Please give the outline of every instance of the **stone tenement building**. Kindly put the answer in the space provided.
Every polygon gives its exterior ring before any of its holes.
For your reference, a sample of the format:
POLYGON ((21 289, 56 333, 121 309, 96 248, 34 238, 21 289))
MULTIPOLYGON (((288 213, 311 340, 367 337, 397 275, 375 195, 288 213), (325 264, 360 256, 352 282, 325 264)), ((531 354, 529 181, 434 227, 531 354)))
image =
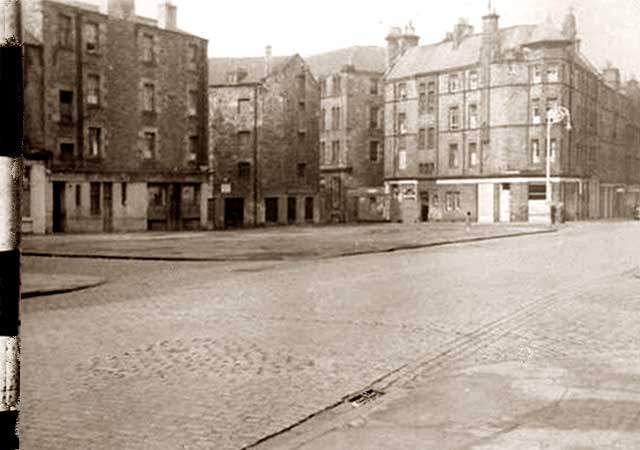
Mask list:
POLYGON ((216 228, 275 224, 314 223, 319 221, 318 194, 319 177, 318 138, 318 113, 320 106, 319 86, 301 56, 273 57, 269 46, 264 58, 214 58, 209 60, 210 158, 212 173, 213 200, 210 206, 216 228))
POLYGON ((177 8, 168 2, 160 3, 158 21, 136 16, 134 0, 109 0, 98 6, 74 2, 43 0, 26 0, 23 14, 26 33, 34 43, 26 47, 27 80, 26 101, 26 140, 28 149, 49 152, 52 156, 45 188, 45 231, 75 231, 166 230, 197 229, 206 224, 207 150, 207 41, 177 29, 177 8))
POLYGON ((386 68, 386 53, 384 48, 355 46, 306 58, 321 87, 320 138, 321 200, 322 220, 326 222, 376 221, 384 219, 384 201, 379 192, 383 184, 384 103, 382 78, 386 68))
POLYGON ((388 72, 385 94, 385 185, 392 198, 389 219, 410 222, 425 220, 464 220, 465 213, 482 222, 537 221, 544 212, 546 151, 546 112, 551 105, 560 104, 570 110, 572 131, 560 124, 552 125, 550 150, 554 204, 562 204, 567 219, 625 217, 639 200, 640 166, 638 87, 636 82, 621 83, 619 71, 609 66, 602 74, 581 54, 575 18, 571 13, 566 16, 561 31, 549 21, 541 25, 500 28, 498 14, 491 12, 483 18, 483 30, 479 33, 462 20, 442 42, 419 47, 416 39, 396 29, 386 38, 393 68, 388 72))

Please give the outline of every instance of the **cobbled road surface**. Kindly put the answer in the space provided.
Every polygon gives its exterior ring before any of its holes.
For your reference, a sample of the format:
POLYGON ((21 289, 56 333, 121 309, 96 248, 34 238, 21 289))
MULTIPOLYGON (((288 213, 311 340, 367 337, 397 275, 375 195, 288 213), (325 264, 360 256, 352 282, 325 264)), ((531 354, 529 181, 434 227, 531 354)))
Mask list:
POLYGON ((289 426, 380 379, 424 380, 446 367, 527 358, 579 357, 581 352, 615 352, 626 357, 639 348, 640 262, 640 223, 599 223, 573 225, 557 233, 421 250, 315 261, 236 263, 186 263, 111 261, 84 259, 25 258, 25 268, 35 272, 80 274, 106 277, 109 281, 100 287, 65 295, 26 299, 22 306, 22 386, 21 441, 23 449, 81 450, 122 449, 240 449, 289 426), (610 298, 616 298, 615 308, 606 305, 610 298), (432 360, 446 349, 446 357, 432 360))

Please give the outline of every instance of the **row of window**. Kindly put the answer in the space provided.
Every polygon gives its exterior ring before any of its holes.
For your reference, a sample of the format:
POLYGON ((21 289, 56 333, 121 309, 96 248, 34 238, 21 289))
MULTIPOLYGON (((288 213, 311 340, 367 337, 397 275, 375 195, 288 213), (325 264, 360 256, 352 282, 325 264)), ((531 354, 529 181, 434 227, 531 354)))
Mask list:
MULTIPOLYGON (((341 129, 341 107, 331 107, 331 120, 329 128, 327 117, 327 112, 324 108, 321 110, 320 121, 320 130, 324 131, 329 129, 333 130, 337 130, 341 129)), ((369 111, 369 129, 379 129, 381 126, 381 108, 378 106, 370 106, 369 111)))
MULTIPOLYGON (((459 106, 453 106, 449 108, 448 127, 449 131, 457 131, 461 129, 462 124, 461 115, 461 111, 459 106)), ((469 104, 467 108, 467 121, 466 125, 468 129, 477 129, 480 125, 477 104, 469 104)), ((540 99, 532 99, 532 124, 541 124, 543 121, 540 103, 540 99)), ((406 113, 399 113, 397 120, 399 134, 405 134, 408 132, 407 121, 407 117, 406 113)), ((557 98, 548 98, 546 102, 546 113, 557 103, 557 98)), ((427 139, 427 148, 433 148, 433 137, 435 134, 435 129, 429 129, 429 135, 431 137, 427 139)), ((424 137, 425 129, 419 130, 419 148, 424 148, 424 137)))
MULTIPOLYGON (((342 93, 342 80, 341 75, 337 74, 326 78, 321 78, 320 83, 321 95, 323 96, 338 95, 342 93)), ((370 77, 369 80, 368 93, 371 95, 379 95, 381 91, 380 86, 381 82, 380 78, 374 77, 370 77)))
MULTIPOLYGON (((73 22, 71 16, 64 14, 59 14, 58 19, 58 23, 57 42, 59 47, 63 48, 74 49, 73 34, 73 22)), ((100 28, 98 22, 84 22, 82 32, 83 46, 86 51, 90 53, 98 53, 100 50, 100 42, 99 35, 100 28)), ((140 37, 140 60, 148 64, 156 64, 155 45, 156 36, 151 33, 143 33, 140 37)), ((198 46, 192 43, 187 45, 187 69, 196 71, 198 58, 198 46)))
MULTIPOLYGON (((327 148, 326 142, 322 141, 320 144, 320 162, 324 165, 336 165, 340 164, 340 151, 341 147, 339 139, 331 142, 331 147, 327 148)), ((369 141, 369 151, 368 160, 372 163, 379 163, 382 159, 381 151, 382 149, 379 141, 369 141)))
POLYGON ((322 108, 320 118, 320 130, 322 131, 330 129, 333 130, 337 130, 341 129, 341 118, 342 112, 340 107, 331 107, 331 116, 330 125, 328 124, 327 117, 327 112, 325 108, 322 108))
MULTIPOLYGON (((169 200, 169 195, 168 186, 165 184, 149 184, 147 188, 148 202, 149 206, 156 207, 167 207, 169 200)), ((201 189, 200 184, 183 184, 180 188, 181 196, 180 194, 181 205, 186 206, 198 207, 200 205, 201 189)))
MULTIPOLYGON (((418 91, 419 105, 424 105, 426 110, 426 105, 431 105, 435 108, 436 88, 436 81, 430 81, 427 83, 420 83, 418 86, 418 91)), ((449 74, 447 81, 447 86, 448 92, 453 93, 462 91, 464 86, 463 80, 464 76, 457 74, 449 74)), ((473 90, 478 89, 480 82, 480 78, 477 71, 473 70, 468 72, 466 79, 466 85, 468 90, 473 90)), ((408 87, 407 83, 403 82, 398 84, 396 91, 396 99, 405 100, 408 98, 408 87)))
MULTIPOLYGON (((101 79, 100 75, 90 74, 87 76, 86 103, 88 107, 97 108, 101 106, 102 99, 101 90, 101 79)), ((69 124, 73 122, 74 100, 74 91, 63 89, 59 91, 59 111, 61 123, 69 124)), ((157 112, 157 104, 156 87, 154 83, 144 83, 142 93, 142 102, 141 109, 145 112, 157 112)), ((187 98, 188 104, 188 112, 191 117, 197 115, 198 105, 198 90, 189 90, 187 98)))
MULTIPOLYGON (((85 156, 89 158, 100 158, 104 156, 103 151, 103 132, 102 128, 96 127, 88 127, 88 144, 87 146, 88 152, 85 156)), ((152 160, 157 159, 158 155, 157 149, 158 147, 157 142, 158 140, 157 133, 151 131, 143 132, 142 158, 145 160, 152 160)), ((75 144, 71 142, 62 142, 60 145, 60 159, 63 161, 71 161, 76 157, 75 148, 75 144)), ((198 136, 193 135, 188 138, 188 149, 187 158, 190 163, 197 161, 198 149, 198 136)))
MULTIPOLYGON (((546 66, 540 65, 534 65, 531 70, 531 82, 534 84, 545 82, 560 82, 560 67, 556 64, 551 64, 546 66)), ((418 96, 421 113, 428 112, 432 112, 435 107, 436 89, 436 81, 430 81, 427 83, 420 83, 418 86, 418 96)), ((465 78, 464 74, 452 73, 447 77, 447 92, 454 93, 464 90, 465 82, 465 78)), ((474 90, 479 88, 480 84, 480 78, 479 74, 476 70, 472 70, 466 73, 466 86, 467 90, 474 90)), ((396 99, 405 100, 408 98, 408 87, 407 83, 403 82, 398 84, 396 91, 396 99)))
MULTIPOLYGON (((460 167, 460 157, 459 146, 456 142, 449 145, 448 154, 448 167, 452 170, 460 167)), ((479 163, 478 143, 472 142, 468 144, 468 167, 473 168, 477 167, 479 163)), ((533 139, 531 143, 531 161, 536 164, 543 162, 545 158, 542 153, 539 139, 533 139)), ((554 162, 558 159, 559 150, 558 139, 551 139, 550 146, 550 161, 554 162)), ((432 164, 428 163, 424 163, 419 165, 420 174, 429 174, 433 173, 434 168, 432 164)), ((406 152, 400 147, 399 158, 399 170, 406 170, 406 152)))
MULTIPOLYGON (((468 104, 467 125, 467 129, 476 129, 480 127, 478 112, 478 108, 477 104, 468 104)), ((461 129, 460 107, 456 106, 452 106, 449 110, 449 119, 448 128, 452 131, 456 131, 461 129)), ((397 117, 397 127, 399 134, 403 135, 408 133, 407 117, 406 113, 399 113, 397 117)), ((433 148, 434 139, 430 137, 429 141, 428 148, 433 148)), ((429 136, 435 136, 435 129, 429 128, 429 136)), ((418 131, 420 135, 425 133, 425 128, 418 131)), ((424 142, 421 135, 418 140, 424 142)), ((420 148, 424 148, 424 145, 419 145, 420 148)))

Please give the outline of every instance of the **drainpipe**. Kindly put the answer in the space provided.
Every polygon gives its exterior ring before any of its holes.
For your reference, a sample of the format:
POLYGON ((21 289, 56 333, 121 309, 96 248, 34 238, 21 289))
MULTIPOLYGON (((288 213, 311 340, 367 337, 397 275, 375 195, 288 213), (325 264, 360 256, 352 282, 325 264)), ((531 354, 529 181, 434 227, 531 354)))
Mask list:
POLYGON ((0 442, 3 448, 12 450, 19 448, 19 441, 16 430, 18 419, 19 379, 19 339, 20 261, 20 238, 21 216, 20 200, 22 188, 21 184, 23 169, 23 63, 22 59, 23 49, 21 26, 21 2, 17 0, 4 0, 2 6, 4 10, 3 20, 0 24, 0 97, 2 105, 0 109, 0 442))

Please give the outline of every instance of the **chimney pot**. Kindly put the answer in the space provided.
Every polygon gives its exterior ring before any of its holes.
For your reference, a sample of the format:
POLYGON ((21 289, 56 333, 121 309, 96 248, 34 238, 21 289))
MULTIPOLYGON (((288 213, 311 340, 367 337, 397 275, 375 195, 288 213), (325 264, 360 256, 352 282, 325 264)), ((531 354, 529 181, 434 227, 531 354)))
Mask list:
POLYGON ((128 20, 132 20, 135 15, 135 0, 103 0, 100 4, 100 13, 107 14, 112 17, 119 19, 128 20))
POLYGON ((169 30, 177 30, 177 6, 172 4, 171 0, 165 0, 158 4, 158 27, 169 30))
POLYGON ((268 44, 265 48, 265 76, 269 76, 271 74, 272 70, 272 46, 268 44))

